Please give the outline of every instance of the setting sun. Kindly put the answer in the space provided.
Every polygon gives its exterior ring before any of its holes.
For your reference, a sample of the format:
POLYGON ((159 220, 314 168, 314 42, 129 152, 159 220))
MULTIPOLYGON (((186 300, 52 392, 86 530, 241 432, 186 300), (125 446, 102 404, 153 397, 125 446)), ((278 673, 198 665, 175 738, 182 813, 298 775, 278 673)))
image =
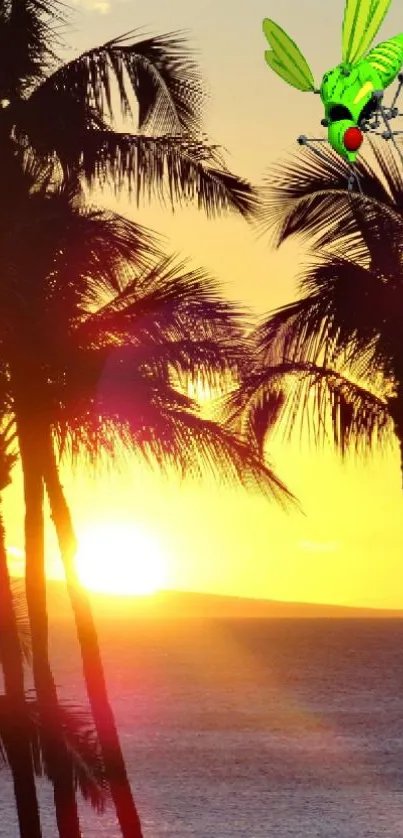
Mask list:
POLYGON ((145 595, 154 593, 164 585, 164 562, 161 548, 155 539, 136 525, 121 523, 115 523, 107 525, 97 525, 86 531, 80 537, 76 560, 77 572, 82 585, 95 592, 117 595, 145 595))

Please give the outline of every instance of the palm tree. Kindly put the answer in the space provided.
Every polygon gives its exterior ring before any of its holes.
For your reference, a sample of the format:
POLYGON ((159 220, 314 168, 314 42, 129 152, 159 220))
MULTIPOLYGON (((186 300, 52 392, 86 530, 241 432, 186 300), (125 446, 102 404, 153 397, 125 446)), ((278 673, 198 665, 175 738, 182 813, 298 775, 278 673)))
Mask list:
MULTIPOLYGON (((156 196, 172 205, 178 201, 194 201, 209 214, 229 209, 248 217, 256 207, 255 195, 249 184, 229 172, 219 149, 205 141, 201 122, 203 95, 199 72, 182 37, 176 34, 138 41, 133 32, 91 50, 63 65, 54 52, 62 46, 57 37, 58 29, 65 25, 64 6, 55 0, 11 0, 0 14, 0 39, 4 47, 0 61, 0 138, 2 153, 0 164, 0 185, 7 200, 0 209, 1 224, 8 231, 12 214, 18 212, 21 199, 19 173, 22 161, 30 153, 52 165, 52 177, 68 183, 77 191, 83 180, 88 186, 108 184, 118 191, 124 184, 135 199, 156 196), (130 123, 127 131, 115 131, 118 116, 130 123)), ((43 662, 47 635, 45 590, 43 572, 43 487, 38 457, 40 430, 27 417, 35 414, 38 396, 33 386, 23 389, 23 379, 35 381, 34 355, 28 370, 17 351, 12 359, 13 380, 17 385, 15 403, 20 451, 23 462, 26 511, 27 587, 32 629, 35 661, 43 662)), ((123 835, 140 835, 139 823, 120 751, 120 789, 125 801, 126 816, 117 802, 123 835)), ((78 818, 69 828, 69 838, 79 837, 78 818)), ((91 252, 92 268, 98 266, 94 248, 91 252)), ((125 225, 122 219, 120 245, 124 236, 125 225)), ((49 678, 45 689, 52 693, 52 684, 49 678)), ((42 671, 42 687, 46 680, 42 671)), ((56 777, 55 794, 59 783, 56 777)))
POLYGON ((29 384, 21 398, 19 390, 21 367, 16 364, 11 374, 17 381, 15 396, 16 429, 20 456, 23 471, 25 514, 25 553, 26 557, 25 578, 27 602, 32 638, 32 661, 35 689, 43 725, 49 726, 54 732, 48 743, 48 758, 52 777, 56 817, 60 838, 70 836, 81 836, 76 796, 71 768, 62 734, 62 718, 49 658, 48 641, 48 620, 47 616, 43 516, 44 493, 41 473, 40 452, 40 430, 35 414, 35 404, 29 384), (27 418, 30 412, 33 419, 27 418))
POLYGON ((385 445, 395 434, 400 450, 400 463, 403 483, 403 354, 401 344, 401 328, 403 309, 403 174, 394 154, 382 152, 374 145, 375 166, 365 161, 358 164, 363 193, 347 194, 342 167, 329 151, 319 163, 315 157, 309 170, 307 159, 283 168, 282 179, 266 191, 265 223, 275 227, 277 246, 292 234, 315 239, 311 262, 305 267, 300 278, 298 300, 268 315, 251 336, 255 351, 255 366, 244 379, 242 388, 226 400, 225 410, 231 426, 254 438, 263 447, 267 432, 274 423, 284 420, 283 428, 289 433, 304 425, 318 444, 332 439, 337 450, 344 456, 350 449, 367 454, 376 444, 385 445))
MULTIPOLYGON (((70 275, 63 273, 63 250, 41 253, 39 240, 32 233, 39 228, 32 224, 38 204, 41 200, 40 193, 27 204, 27 185, 35 192, 39 187, 40 180, 38 168, 14 174, 18 201, 11 205, 8 221, 1 237, 0 256, 4 270, 1 292, 4 300, 9 292, 11 322, 5 327, 3 349, 13 383, 13 409, 24 478, 26 558, 26 590, 32 635, 34 680, 44 724, 55 723, 59 731, 59 745, 54 735, 50 743, 49 765, 53 766, 54 793, 59 833, 69 838, 81 835, 80 831, 74 786, 62 737, 62 721, 57 706, 57 695, 51 672, 48 654, 48 635, 44 562, 44 524, 41 440, 43 417, 37 409, 40 392, 34 383, 34 371, 40 346, 30 341, 38 326, 29 309, 35 299, 38 305, 37 318, 41 320, 41 291, 48 280, 47 293, 52 294, 53 272, 56 265, 67 284, 70 275), (31 237, 23 259, 12 262, 12 252, 23 238, 27 245, 31 237), (28 353, 21 334, 17 336, 19 328, 26 328, 26 338, 31 347, 28 353), (36 256, 36 267, 32 269, 32 254, 36 256)), ((48 245, 52 236, 59 245, 60 225, 67 222, 66 234, 75 244, 76 258, 88 234, 88 245, 82 258, 81 267, 84 273, 102 273, 112 281, 113 271, 129 257, 144 265, 141 254, 150 251, 150 238, 121 218, 113 219, 114 242, 110 240, 111 220, 107 214, 95 215, 93 229, 84 229, 86 219, 82 219, 81 236, 75 238, 74 211, 71 219, 62 219, 52 206, 46 206, 46 212, 42 217, 42 223, 49 225, 48 245), (102 271, 98 261, 102 258, 102 271)), ((58 306, 62 311, 66 292, 74 300, 76 295, 70 285, 53 306, 53 323, 50 327, 49 338, 55 352, 55 318, 58 306)), ((130 798, 125 810, 132 804, 136 825, 140 827, 128 783, 127 794, 130 798)), ((112 768, 110 760, 108 768, 111 774, 112 768)), ((41 185, 47 184, 46 176, 41 185)))
POLYGON ((136 200, 156 196, 169 204, 179 201, 192 201, 210 214, 229 208, 248 216, 255 203, 253 191, 247 182, 229 172, 218 147, 207 142, 203 133, 202 119, 204 99, 203 86, 199 70, 182 35, 177 33, 140 40, 131 32, 87 51, 65 64, 54 53, 66 47, 59 34, 69 21, 64 4, 55 0, 9 0, 0 14, 0 42, 3 46, 0 61, 0 136, 2 151, 0 166, 1 186, 10 201, 13 195, 13 171, 9 169, 9 162, 16 150, 31 148, 42 160, 53 161, 55 171, 76 184, 82 177, 88 185, 108 184, 119 193, 123 184, 136 200), (127 130, 116 131, 116 125, 122 121, 127 130))
MULTIPOLYGON (((4 522, 0 513, 0 659, 4 680, 4 698, 12 712, 8 714, 13 723, 9 727, 9 738, 2 737, 3 751, 7 756, 12 775, 21 838, 41 838, 41 827, 35 781, 34 767, 30 745, 28 712, 25 699, 23 659, 7 562, 4 522)), ((2 438, 0 452, 0 497, 10 481, 10 474, 13 464, 13 456, 6 453, 6 446, 2 438)))
MULTIPOLYGON (((2 575, 6 622, 1 647, 6 691, 4 712, 7 731, 7 750, 14 773, 14 785, 20 822, 25 831, 30 829, 21 796, 27 786, 29 812, 33 817, 32 830, 41 833, 32 773, 32 760, 28 733, 30 724, 25 703, 22 661, 17 658, 14 665, 13 657, 17 654, 18 638, 7 588, 9 584, 4 541, 4 528, 2 525, 2 575), (20 784, 20 776, 16 777, 15 771, 20 765, 25 779, 24 785, 20 784), (16 702, 14 713, 14 697, 16 702)), ((45 621, 40 615, 39 631, 32 632, 33 665, 35 685, 49 768, 53 782, 57 822, 61 835, 80 835, 77 805, 72 768, 63 737, 61 714, 48 656, 46 614, 45 610, 45 621)), ((37 627, 35 621, 36 597, 41 591, 37 584, 30 589, 27 584, 28 608, 31 625, 37 627)), ((1 448, 4 483, 10 477, 6 470, 13 465, 12 455, 7 455, 5 437, 1 448)), ((2 364, 2 393, 4 406, 10 406, 9 394, 7 390, 7 374, 2 364)), ((31 571, 27 565, 27 577, 31 571)), ((29 509, 26 515, 29 521, 29 509)), ((8 430, 12 430, 8 422, 8 430)))
MULTIPOLYGON (((4 678, 4 695, 0 696, 0 762, 6 763, 11 769, 21 838, 41 838, 41 826, 34 774, 40 776, 45 775, 53 781, 53 766, 49 758, 51 745, 60 748, 60 741, 54 728, 47 719, 44 726, 40 704, 34 696, 27 696, 25 692, 23 658, 30 662, 30 635, 25 616, 25 610, 21 593, 11 582, 8 568, 4 524, 0 515, 0 662, 4 678)), ((73 706, 68 705, 60 708, 63 742, 68 755, 74 790, 79 786, 85 799, 89 800, 95 808, 102 811, 105 800, 105 774, 97 740, 88 718, 88 714, 73 706)), ((10 450, 7 428, 3 429, 0 442, 0 494, 10 482, 10 474, 17 457, 10 450)))
POLYGON ((43 555, 43 486, 45 482, 62 553, 79 639, 88 694, 108 774, 117 815, 123 835, 141 835, 139 819, 133 802, 112 710, 109 703, 96 632, 87 596, 77 585, 73 563, 75 540, 69 510, 60 484, 56 451, 73 454, 86 453, 95 461, 102 452, 113 455, 122 443, 163 467, 168 464, 200 476, 208 468, 230 481, 237 478, 285 501, 290 496, 281 482, 242 441, 215 423, 204 420, 186 394, 173 385, 173 379, 202 372, 213 379, 245 364, 241 311, 221 299, 217 284, 201 271, 189 271, 158 253, 150 235, 134 224, 114 214, 85 209, 64 187, 38 191, 38 172, 25 172, 28 185, 24 202, 22 186, 18 205, 10 210, 8 224, 0 238, 1 285, 0 290, 0 318, 4 327, 0 341, 0 358, 8 371, 12 418, 15 424, 24 476, 26 515, 27 598, 31 608, 31 624, 40 628, 36 655, 47 656, 46 600, 43 555))
MULTIPOLYGON (((2 601, 8 599, 7 612, 11 609, 13 626, 3 618, 0 637, 1 653, 1 665, 4 673, 5 693, 0 696, 0 769, 5 765, 12 771, 20 834, 29 838, 35 835, 41 836, 38 803, 36 795, 35 776, 54 782, 53 768, 49 760, 49 743, 56 738, 56 747, 60 747, 59 733, 50 725, 43 726, 41 706, 35 695, 24 691, 16 702, 16 668, 23 677, 23 655, 29 653, 29 629, 25 615, 25 605, 20 586, 10 580, 7 565, 2 565, 1 579, 4 575, 3 569, 7 571, 8 584, 2 590, 2 601), (9 664, 12 660, 13 674, 9 664), (14 686, 13 696, 9 690, 14 686)), ((63 699, 60 703, 60 712, 63 742, 68 755, 75 790, 79 789, 82 796, 99 813, 103 813, 108 797, 108 789, 105 770, 92 720, 87 710, 63 699)))

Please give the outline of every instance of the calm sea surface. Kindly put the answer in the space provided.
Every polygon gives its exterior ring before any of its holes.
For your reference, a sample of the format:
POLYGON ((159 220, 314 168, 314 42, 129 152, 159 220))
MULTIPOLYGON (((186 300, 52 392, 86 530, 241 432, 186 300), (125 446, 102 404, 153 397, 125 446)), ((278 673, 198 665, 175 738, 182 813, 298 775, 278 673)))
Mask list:
MULTIPOLYGON (((289 838, 397 838, 403 835, 403 622, 314 620, 309 621, 178 623, 103 626, 100 631, 104 660, 128 766, 146 838, 289 838)), ((52 635, 55 675, 66 697, 83 699, 78 653, 67 630, 60 627, 52 635)), ((0 773, 0 837, 18 838, 10 780, 5 770, 0 773)), ((98 817, 85 805, 82 810, 83 838, 114 838, 118 835, 112 810, 98 817)), ((44 813, 44 838, 56 838, 49 786, 40 790, 44 813)))

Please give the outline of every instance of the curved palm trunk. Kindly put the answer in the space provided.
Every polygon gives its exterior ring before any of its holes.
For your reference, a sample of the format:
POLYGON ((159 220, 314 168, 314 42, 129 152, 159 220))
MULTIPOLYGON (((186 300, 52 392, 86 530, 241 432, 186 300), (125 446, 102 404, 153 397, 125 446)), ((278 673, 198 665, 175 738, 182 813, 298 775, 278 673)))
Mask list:
POLYGON ((16 410, 18 438, 23 472, 25 508, 26 595, 31 632, 34 683, 40 711, 43 716, 44 729, 53 730, 53 735, 47 742, 47 755, 52 778, 57 825, 60 838, 82 838, 79 821, 77 803, 70 760, 62 736, 58 697, 51 670, 48 651, 48 630, 44 544, 44 512, 43 508, 44 492, 42 473, 40 466, 40 436, 33 421, 26 422, 16 410))
POLYGON ((12 726, 7 738, 7 754, 12 774, 20 834, 21 838, 38 838, 42 836, 32 754, 29 739, 29 723, 25 698, 23 663, 14 608, 6 555, 4 524, 0 513, 0 659, 4 677, 5 695, 10 707, 10 722, 12 726))
POLYGON ((87 594, 77 583, 74 561, 76 549, 76 539, 69 509, 63 493, 51 439, 49 438, 43 470, 45 483, 58 540, 65 573, 68 592, 73 610, 81 653, 87 692, 104 760, 107 769, 111 793, 123 838, 142 838, 141 825, 133 797, 122 752, 113 711, 110 705, 95 624, 87 594))

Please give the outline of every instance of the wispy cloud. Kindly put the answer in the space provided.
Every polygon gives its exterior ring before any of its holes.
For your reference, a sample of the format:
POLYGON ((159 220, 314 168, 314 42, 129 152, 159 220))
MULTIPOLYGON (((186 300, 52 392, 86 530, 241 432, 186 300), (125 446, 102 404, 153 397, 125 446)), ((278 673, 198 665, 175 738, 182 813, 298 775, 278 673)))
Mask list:
POLYGON ((308 540, 304 540, 299 542, 300 549, 308 551, 317 552, 331 552, 336 550, 340 548, 341 544, 339 541, 320 542, 308 540))
POLYGON ((80 8, 85 10, 103 15, 107 14, 111 12, 113 7, 115 7, 117 2, 127 2, 127 0, 73 0, 73 5, 80 8))

